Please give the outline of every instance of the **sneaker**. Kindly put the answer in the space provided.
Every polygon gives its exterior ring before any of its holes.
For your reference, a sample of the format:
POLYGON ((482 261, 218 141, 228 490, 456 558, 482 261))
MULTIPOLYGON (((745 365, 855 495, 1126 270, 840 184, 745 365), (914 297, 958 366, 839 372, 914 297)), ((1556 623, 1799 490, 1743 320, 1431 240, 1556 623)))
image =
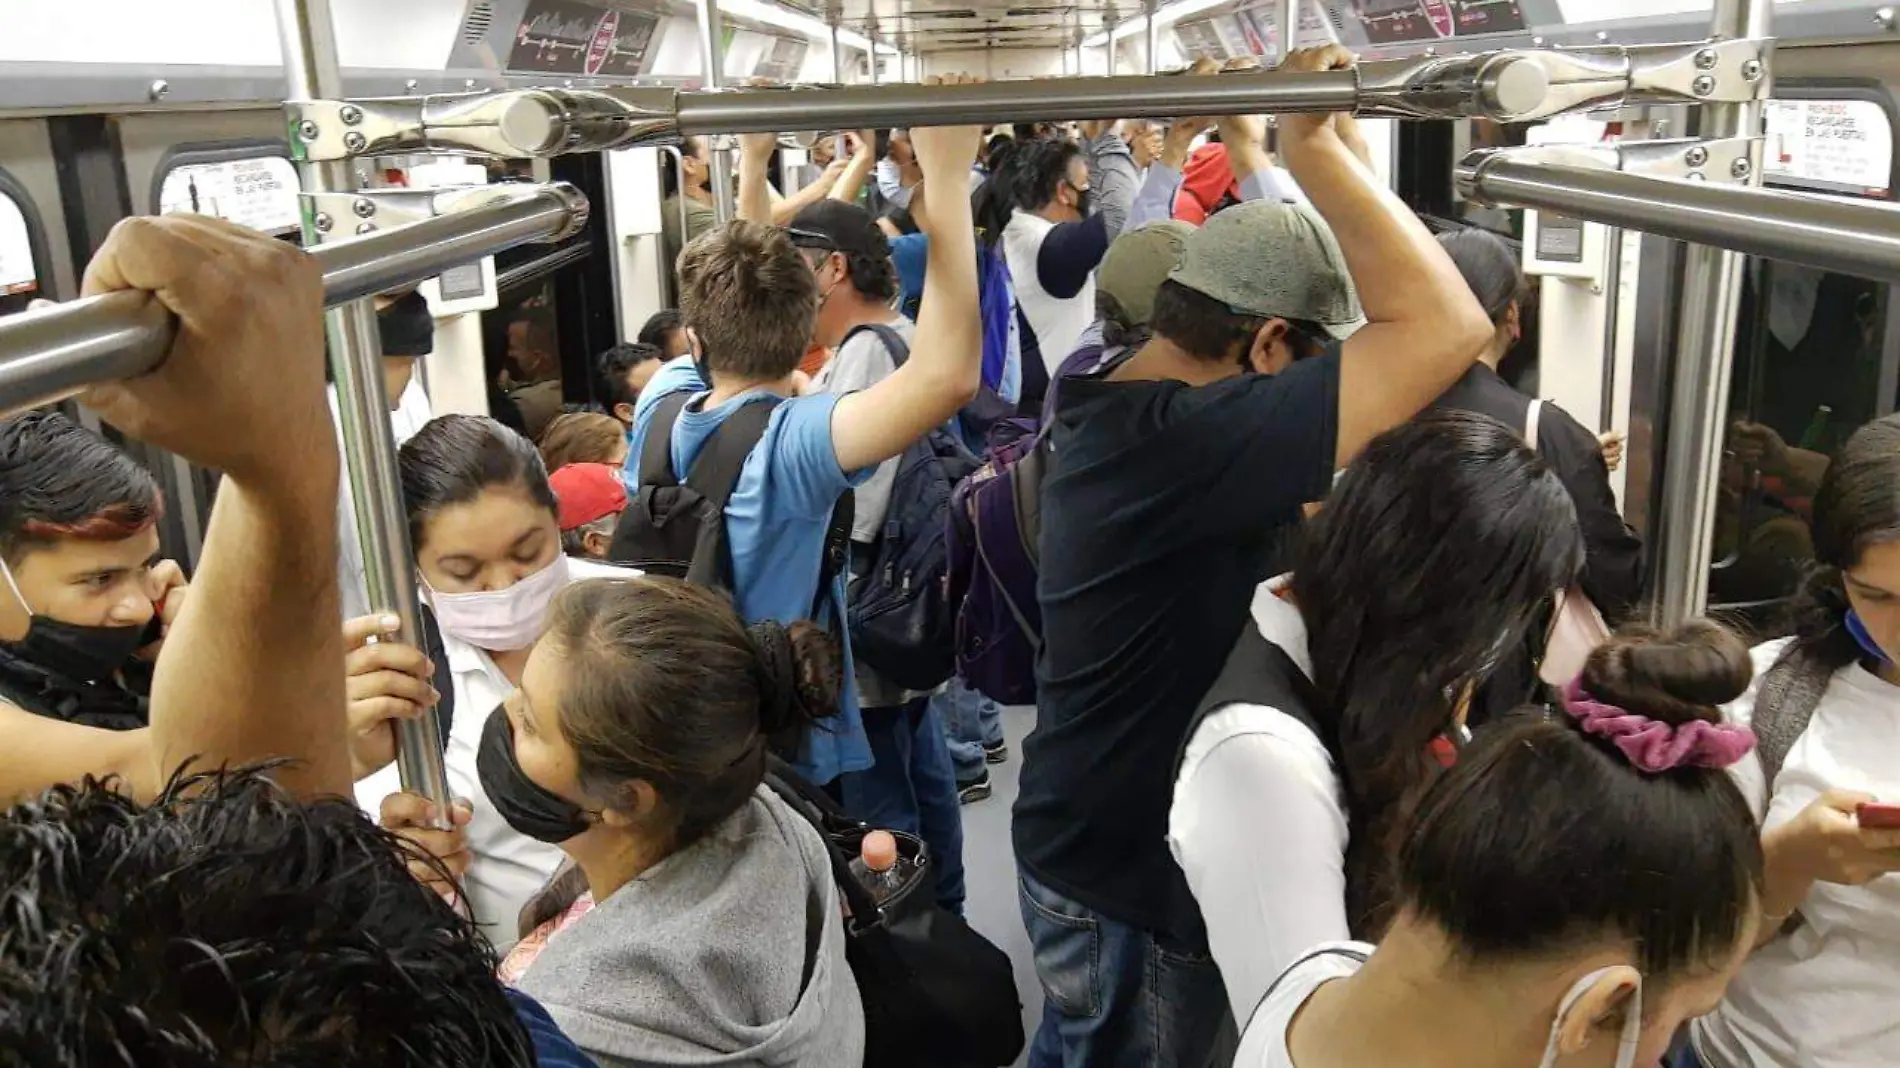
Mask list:
POLYGON ((985 756, 985 762, 989 764, 998 764, 1005 763, 1009 756, 1009 747, 1006 741, 1000 740, 994 743, 987 743, 982 746, 985 756))
POLYGON ((960 804, 968 804, 988 798, 992 795, 993 790, 990 776, 986 770, 979 778, 966 784, 960 782, 958 793, 960 804))

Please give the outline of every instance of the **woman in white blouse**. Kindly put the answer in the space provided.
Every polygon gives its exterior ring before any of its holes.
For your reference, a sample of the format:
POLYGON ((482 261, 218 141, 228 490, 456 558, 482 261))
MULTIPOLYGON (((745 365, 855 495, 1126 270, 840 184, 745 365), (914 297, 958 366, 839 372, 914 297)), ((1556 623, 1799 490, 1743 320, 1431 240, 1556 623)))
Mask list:
MULTIPOLYGON (((519 910, 563 862, 560 849, 512 831, 488 802, 477 774, 476 757, 487 717, 517 686, 531 649, 544 630, 553 597, 575 579, 630 574, 627 570, 567 558, 562 551, 555 497, 535 446, 519 434, 486 417, 451 415, 433 419, 400 448, 399 464, 411 538, 426 603, 440 629, 452 691, 452 722, 446 734, 445 767, 452 794, 469 802, 466 830, 467 870, 463 885, 471 915, 503 952, 515 941, 519 910)), ((423 715, 435 702, 431 666, 417 649, 391 642, 364 643, 379 627, 369 618, 345 625, 352 642, 348 660, 353 752, 358 777, 357 800, 372 813, 401 805, 395 825, 423 822, 419 798, 391 798, 400 792, 390 720, 423 715)))
POLYGON ((1726 710, 1733 721, 1752 724, 1762 741, 1759 753, 1735 767, 1735 781, 1763 821, 1768 886, 1762 904, 1764 942, 1752 956, 1717 1011, 1698 1022, 1681 1065, 1729 1068, 1885 1068, 1900 1063, 1900 874, 1900 833, 1856 816, 1865 801, 1900 802, 1900 534, 1900 416, 1889 416, 1859 429, 1829 469, 1813 501, 1812 528, 1817 568, 1807 586, 1795 636, 1756 648, 1757 685, 1726 710))
POLYGON ((1170 845, 1200 909, 1236 1020, 1244 1023, 1274 977, 1310 946, 1351 937, 1374 939, 1391 917, 1391 859, 1398 822, 1448 758, 1470 694, 1510 648, 1525 640, 1539 604, 1574 580, 1584 556, 1574 508, 1561 482, 1511 428, 1481 415, 1431 413, 1378 437, 1340 478, 1324 508, 1303 532, 1292 574, 1264 585, 1253 606, 1260 636, 1229 660, 1229 669, 1270 671, 1273 691, 1263 696, 1217 688, 1186 737, 1169 818, 1170 845))

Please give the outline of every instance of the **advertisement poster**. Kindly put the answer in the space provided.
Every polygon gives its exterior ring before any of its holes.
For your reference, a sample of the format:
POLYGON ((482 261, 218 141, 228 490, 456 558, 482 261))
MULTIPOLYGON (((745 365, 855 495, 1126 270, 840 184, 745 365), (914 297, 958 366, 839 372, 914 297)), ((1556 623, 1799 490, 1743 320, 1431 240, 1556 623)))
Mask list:
POLYGON ((1341 12, 1343 17, 1360 25, 1368 41, 1374 44, 1417 42, 1525 30, 1526 22, 1517 0, 1352 0, 1350 7, 1341 12))
POLYGON ((659 24, 655 14, 605 8, 574 0, 531 0, 518 25, 507 65, 509 71, 619 77, 639 75, 659 24))
POLYGON ((770 44, 761 55, 752 72, 755 77, 764 78, 776 83, 788 83, 797 81, 802 71, 810 44, 809 39, 799 38, 773 37, 770 44))
POLYGON ((1888 117, 1879 104, 1868 100, 1775 100, 1767 104, 1767 139, 1764 151, 1764 180, 1771 184, 1884 199, 1889 197, 1893 158, 1893 133, 1888 117))

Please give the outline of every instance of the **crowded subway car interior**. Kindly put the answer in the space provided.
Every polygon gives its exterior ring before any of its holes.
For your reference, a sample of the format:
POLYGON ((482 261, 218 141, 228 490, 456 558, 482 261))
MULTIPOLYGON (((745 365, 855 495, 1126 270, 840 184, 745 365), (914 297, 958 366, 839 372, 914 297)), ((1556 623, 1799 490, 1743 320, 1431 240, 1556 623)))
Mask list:
POLYGON ((1900 15, 1862 0, 809 0, 82 0, 0 7, 0 1066, 435 1065, 1105 1068, 1889 1068, 1900 1053, 1900 215, 1900 15))

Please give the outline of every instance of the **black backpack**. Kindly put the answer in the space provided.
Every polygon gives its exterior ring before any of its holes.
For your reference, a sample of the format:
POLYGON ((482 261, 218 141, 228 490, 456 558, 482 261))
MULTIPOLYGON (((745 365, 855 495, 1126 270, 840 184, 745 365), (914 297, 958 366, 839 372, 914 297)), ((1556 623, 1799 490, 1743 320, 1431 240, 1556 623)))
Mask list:
MULTIPOLYGON (((734 592, 732 563, 723 513, 747 458, 762 437, 779 400, 753 401, 740 406, 716 429, 702 447, 683 481, 674 473, 671 455, 672 432, 692 393, 680 390, 660 400, 647 430, 640 457, 638 493, 629 502, 616 527, 608 555, 609 562, 636 567, 650 574, 675 578, 734 592)), ((842 569, 848 550, 854 497, 847 491, 834 508, 824 539, 824 557, 811 613, 815 619, 826 601, 831 581, 842 569)))
POLYGON ((934 894, 935 866, 921 838, 893 830, 901 855, 917 865, 909 881, 880 905, 853 875, 848 862, 859 855, 863 838, 872 828, 845 815, 825 793, 811 786, 778 758, 771 757, 764 782, 799 815, 814 826, 826 842, 835 882, 850 913, 844 920, 847 959, 859 988, 865 1016, 865 1068, 997 1068, 1013 1064, 1025 1045, 1021 1006, 1009 957, 961 918, 937 905, 934 894))
MULTIPOLYGON (((931 690, 949 679, 955 670, 955 609, 948 596, 949 561, 948 528, 951 496, 956 484, 981 464, 954 431, 941 427, 932 429, 900 454, 885 519, 874 544, 853 546, 856 563, 847 591, 847 613, 854 658, 898 686, 915 691, 931 690)), ((896 366, 901 367, 910 354, 902 336, 887 325, 854 327, 839 347, 859 332, 870 331, 884 343, 896 366)))

